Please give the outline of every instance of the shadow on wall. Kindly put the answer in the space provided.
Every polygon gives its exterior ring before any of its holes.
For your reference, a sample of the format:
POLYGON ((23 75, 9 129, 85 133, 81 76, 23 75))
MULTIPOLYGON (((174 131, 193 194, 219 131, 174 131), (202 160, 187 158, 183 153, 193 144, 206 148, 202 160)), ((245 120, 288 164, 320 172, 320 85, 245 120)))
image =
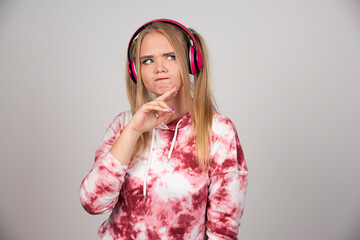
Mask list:
POLYGON ((14 236, 10 236, 12 235, 7 231, 6 230, 4 226, 0 226, 0 239, 5 240, 16 240, 14 236))
POLYGON ((0 3, 0 35, 1 37, 3 30, 4 32, 4 26, 6 25, 7 15, 7 14, 10 10, 10 1, 12 0, 1 0, 0 3))

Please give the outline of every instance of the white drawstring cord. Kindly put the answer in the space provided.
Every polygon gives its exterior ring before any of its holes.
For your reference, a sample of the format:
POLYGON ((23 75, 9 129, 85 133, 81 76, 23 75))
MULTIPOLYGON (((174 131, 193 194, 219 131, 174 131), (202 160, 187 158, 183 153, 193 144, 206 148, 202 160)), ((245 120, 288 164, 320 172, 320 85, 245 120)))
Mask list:
MULTIPOLYGON (((150 148, 150 152, 149 154, 147 167, 144 179, 143 188, 143 196, 144 196, 143 200, 145 200, 146 196, 147 184, 147 179, 148 173, 151 163, 152 159, 153 149, 155 134, 155 127, 152 132, 152 139, 150 148)), ((176 137, 177 137, 178 127, 180 123, 183 119, 181 119, 177 124, 171 146, 169 152, 167 162, 168 163, 170 159, 173 149, 175 145, 176 137)))
POLYGON ((146 195, 147 179, 148 173, 150 166, 152 158, 153 149, 153 145, 155 136, 155 127, 152 132, 152 138, 150 150, 150 154, 149 154, 147 167, 144 179, 143 188, 143 193, 144 197, 143 201, 144 199, 145 201, 146 195))
POLYGON ((175 143, 177 135, 178 127, 178 126, 183 119, 182 119, 177 123, 174 136, 172 142, 168 156, 167 163, 169 162, 171 156, 175 143))

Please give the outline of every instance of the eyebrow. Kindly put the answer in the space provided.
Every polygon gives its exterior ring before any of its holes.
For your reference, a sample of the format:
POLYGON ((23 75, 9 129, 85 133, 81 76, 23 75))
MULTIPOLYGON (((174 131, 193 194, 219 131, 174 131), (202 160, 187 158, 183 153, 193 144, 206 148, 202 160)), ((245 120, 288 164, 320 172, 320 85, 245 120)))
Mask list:
MULTIPOLYGON (((139 58, 141 59, 145 59, 152 58, 155 56, 151 55, 146 55, 141 57, 139 58)), ((169 53, 164 53, 163 56, 175 55, 175 52, 167 52, 169 53)))

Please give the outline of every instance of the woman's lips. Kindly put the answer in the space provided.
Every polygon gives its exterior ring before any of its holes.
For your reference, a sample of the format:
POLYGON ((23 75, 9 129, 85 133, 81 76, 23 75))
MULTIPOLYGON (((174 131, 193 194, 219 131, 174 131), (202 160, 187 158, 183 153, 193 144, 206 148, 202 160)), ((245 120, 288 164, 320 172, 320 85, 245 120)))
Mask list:
POLYGON ((156 79, 156 81, 165 80, 169 79, 167 78, 160 78, 156 79))

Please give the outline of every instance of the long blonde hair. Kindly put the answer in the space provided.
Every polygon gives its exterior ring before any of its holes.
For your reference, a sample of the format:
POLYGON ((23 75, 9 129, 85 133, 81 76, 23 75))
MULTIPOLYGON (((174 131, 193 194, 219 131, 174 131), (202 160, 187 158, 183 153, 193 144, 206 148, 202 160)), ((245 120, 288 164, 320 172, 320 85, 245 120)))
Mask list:
MULTIPOLYGON (((202 54, 203 64, 201 71, 194 76, 195 86, 191 86, 188 65, 188 52, 187 54, 188 37, 183 30, 178 27, 168 23, 160 22, 153 22, 147 26, 140 34, 131 48, 131 58, 135 60, 135 64, 138 68, 137 73, 137 85, 132 81, 126 70, 126 76, 127 94, 133 115, 146 102, 151 101, 151 97, 142 82, 141 76, 139 68, 140 64, 139 60, 140 48, 143 38, 149 33, 154 31, 162 34, 167 37, 174 49, 177 63, 179 67, 183 85, 186 104, 189 110, 192 121, 191 123, 192 129, 191 134, 191 138, 195 138, 195 142, 196 158, 199 166, 204 172, 208 164, 209 152, 209 145, 211 138, 212 119, 213 111, 216 111, 216 105, 211 91, 210 80, 208 54, 203 38, 194 29, 189 29, 195 37, 199 49, 202 54)), ((133 158, 137 155, 142 148, 145 148, 150 140, 151 132, 144 132, 138 140, 135 146, 132 157, 133 158)), ((128 68, 128 62, 125 67, 128 68)))

